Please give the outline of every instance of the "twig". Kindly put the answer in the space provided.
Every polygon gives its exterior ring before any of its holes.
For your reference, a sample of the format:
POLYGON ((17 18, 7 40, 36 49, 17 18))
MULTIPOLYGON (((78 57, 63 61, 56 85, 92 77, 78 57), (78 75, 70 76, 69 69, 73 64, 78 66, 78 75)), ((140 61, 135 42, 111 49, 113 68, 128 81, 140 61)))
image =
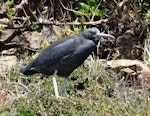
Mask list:
POLYGON ((6 44, 10 42, 17 34, 17 30, 13 30, 12 34, 5 40, 1 42, 4 44, 6 44))
POLYGON ((21 4, 16 5, 15 9, 16 7, 16 11, 18 11, 24 8, 25 5, 28 5, 28 0, 23 0, 19 3, 21 4))
MULTIPOLYGON (((22 9, 26 17, 28 16, 25 9, 24 10, 24 6, 22 9)), ((27 20, 30 25, 31 23, 31 21, 29 20, 27 20)))
POLYGON ((147 53, 148 59, 150 59, 150 53, 147 47, 148 42, 149 44, 150 39, 149 37, 149 39, 145 39, 144 44, 144 61, 147 62, 145 57, 147 53))
POLYGON ((80 13, 78 14, 84 15, 90 22, 90 18, 85 14, 79 11, 78 11, 71 9, 65 7, 61 0, 59 0, 62 6, 65 10, 70 11, 76 13, 80 13))
POLYGON ((6 82, 4 83, 15 85, 19 85, 23 87, 23 88, 29 92, 31 92, 28 87, 23 84, 20 82, 16 83, 18 82, 6 82))
POLYGON ((7 50, 11 48, 17 48, 19 45, 15 43, 11 43, 4 45, 0 42, 0 52, 3 50, 7 50))
POLYGON ((26 46, 20 45, 24 47, 22 48, 24 48, 31 51, 36 52, 42 52, 40 50, 34 49, 26 46))
MULTIPOLYGON (((94 25, 92 26, 97 25, 98 25, 112 21, 108 19, 102 19, 102 20, 90 22, 54 22, 47 20, 43 20, 39 22, 34 23, 34 24, 41 25, 58 25, 56 26, 60 25, 58 26, 67 25, 81 26, 79 25, 87 26, 94 25)), ((19 26, 13 25, 8 25, 4 28, 7 29, 20 29, 29 27, 33 24, 30 24, 26 25, 17 25, 19 26)))
POLYGON ((100 0, 92 16, 91 21, 92 22, 93 22, 95 14, 101 3, 101 2, 100 0))

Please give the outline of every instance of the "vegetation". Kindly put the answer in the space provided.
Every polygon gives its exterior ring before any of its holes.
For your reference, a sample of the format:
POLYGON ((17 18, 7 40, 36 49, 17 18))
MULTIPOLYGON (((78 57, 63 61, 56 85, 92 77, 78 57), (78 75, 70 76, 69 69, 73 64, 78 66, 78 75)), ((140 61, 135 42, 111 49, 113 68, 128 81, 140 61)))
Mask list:
MULTIPOLYGON (((0 52, 13 48, 18 52, 13 53, 22 57, 24 61, 23 64, 18 62, 17 66, 7 70, 3 76, 0 76, 0 116, 54 116, 52 115, 69 116, 79 115, 92 116, 150 116, 150 97, 149 88, 145 88, 144 83, 141 88, 128 87, 123 80, 120 73, 116 73, 111 70, 105 70, 99 60, 93 61, 90 56, 84 64, 74 71, 70 76, 67 82, 67 90, 68 94, 66 97, 59 99, 55 98, 53 90, 51 77, 46 77, 40 74, 36 74, 28 77, 19 73, 20 68, 25 64, 32 60, 31 56, 38 50, 31 48, 32 43, 24 36, 25 33, 34 32, 42 33, 41 32, 45 26, 52 28, 58 39, 59 38, 78 33, 86 28, 94 26, 98 27, 101 31, 111 33, 117 38, 115 43, 101 42, 101 46, 99 49, 100 53, 95 53, 96 57, 101 58, 109 59, 108 56, 115 58, 139 59, 149 64, 150 54, 149 55, 150 45, 149 39, 150 35, 150 7, 149 0, 134 0, 136 1, 126 0, 83 0, 76 1, 74 0, 56 0, 52 1, 46 0, 0 0, 1 11, 0 12, 0 52), (14 31, 8 38, 1 38, 2 32, 11 29, 14 31), (120 53, 116 56, 110 51, 115 51, 116 48, 120 53), (52 27, 55 25, 61 27, 61 31, 52 27)), ((49 41, 44 37, 38 49, 42 49, 48 46, 51 41, 49 41)), ((60 90, 63 78, 59 77, 56 77, 60 90)))
MULTIPOLYGON (((41 75, 35 75, 28 77, 19 74, 19 67, 11 70, 9 75, 4 79, 1 80, 3 90, 8 97, 7 109, 3 109, 1 112, 1 115, 10 114, 20 116, 26 116, 39 115, 43 116, 48 115, 98 115, 96 116, 103 115, 113 116, 120 115, 137 115, 141 116, 145 115, 149 116, 149 106, 148 97, 149 93, 144 88, 140 91, 133 88, 130 88, 123 86, 121 81, 118 81, 119 73, 118 75, 114 73, 110 75, 101 67, 100 62, 87 66, 87 62, 78 69, 72 73, 67 83, 68 96, 64 98, 59 99, 55 98, 52 85, 52 81, 50 77, 46 78, 41 75), (141 94, 138 93, 141 92, 141 94)), ((57 77, 59 89, 64 78, 57 77)))

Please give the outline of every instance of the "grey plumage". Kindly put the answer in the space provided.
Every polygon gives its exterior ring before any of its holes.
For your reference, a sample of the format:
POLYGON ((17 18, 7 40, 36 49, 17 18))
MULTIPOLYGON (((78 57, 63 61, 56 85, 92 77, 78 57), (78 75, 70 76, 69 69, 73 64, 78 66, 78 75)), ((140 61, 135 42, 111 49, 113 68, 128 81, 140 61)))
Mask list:
POLYGON ((57 75, 67 77, 79 66, 81 65, 92 52, 93 50, 96 46, 97 38, 105 37, 106 38, 115 38, 111 35, 102 33, 101 34, 97 28, 93 27, 94 28, 90 28, 76 35, 66 37, 59 40, 53 43, 42 52, 37 58, 27 65, 20 70, 20 72, 26 75, 31 75, 37 73, 41 73, 47 75, 53 75, 56 70, 58 71, 57 74, 57 75))

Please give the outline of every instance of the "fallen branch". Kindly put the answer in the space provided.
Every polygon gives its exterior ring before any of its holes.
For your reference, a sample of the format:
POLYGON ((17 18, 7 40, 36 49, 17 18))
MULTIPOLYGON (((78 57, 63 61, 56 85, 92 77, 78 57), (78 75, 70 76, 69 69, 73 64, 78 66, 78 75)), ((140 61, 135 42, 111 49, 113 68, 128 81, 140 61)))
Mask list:
MULTIPOLYGON (((54 25, 61 26, 65 25, 80 26, 92 26, 99 25, 105 23, 107 23, 115 19, 118 15, 120 10, 118 9, 120 9, 130 1, 131 0, 123 0, 114 11, 115 12, 111 14, 113 15, 111 15, 106 19, 102 19, 97 21, 81 22, 65 22, 53 21, 45 19, 40 19, 33 23, 25 23, 21 25, 15 25, 17 24, 13 25, 7 24, 6 23, 1 21, 0 24, 1 24, 5 25, 5 29, 18 29, 27 28, 31 26, 32 24, 43 25, 54 25)), ((18 10, 28 4, 28 0, 22 0, 21 3, 15 8, 18 10)), ((61 0, 59 0, 61 4, 64 9, 69 11, 76 12, 75 10, 66 8, 63 4, 61 0)))
POLYGON ((66 25, 74 25, 78 26, 81 25, 85 26, 89 25, 87 26, 92 25, 98 25, 104 23, 106 23, 110 20, 106 19, 101 19, 103 20, 96 21, 90 22, 92 21, 88 22, 54 22, 47 20, 44 21, 38 24, 47 25, 61 25, 59 26, 66 25))
POLYGON ((5 40, 1 42, 4 44, 6 44, 12 41, 10 40, 14 40, 13 39, 17 34, 18 31, 17 30, 13 30, 12 34, 5 40))
POLYGON ((13 42, 14 43, 5 44, 3 45, 2 43, 2 46, 0 41, 0 46, 1 44, 0 48, 0 52, 4 50, 9 50, 7 49, 16 48, 20 46, 18 44, 13 42))
MULTIPOLYGON (((80 26, 80 25, 83 26, 87 26, 94 25, 92 26, 97 25, 98 25, 109 22, 111 21, 108 19, 102 19, 102 20, 90 22, 55 22, 47 20, 42 20, 44 21, 34 23, 34 24, 41 25, 55 25, 60 26, 67 25, 80 26)), ((6 27, 5 25, 5 29, 20 29, 29 27, 33 24, 25 25, 17 25, 19 26, 15 25, 9 25, 9 23, 6 27)))
POLYGON ((17 47, 17 44, 15 43, 10 43, 14 38, 17 34, 18 31, 17 30, 13 30, 11 35, 5 40, 4 41, 0 41, 0 51, 5 50, 12 48, 17 47), (9 43, 9 44, 8 45, 8 43, 9 43))

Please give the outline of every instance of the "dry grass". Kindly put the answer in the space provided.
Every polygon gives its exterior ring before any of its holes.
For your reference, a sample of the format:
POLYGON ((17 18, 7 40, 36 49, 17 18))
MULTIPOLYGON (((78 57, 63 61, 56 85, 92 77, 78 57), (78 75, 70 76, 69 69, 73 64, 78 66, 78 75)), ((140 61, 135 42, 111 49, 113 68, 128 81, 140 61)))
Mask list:
MULTIPOLYGON (((32 116, 33 114, 38 116, 57 115, 68 115, 66 116, 73 115, 102 116, 117 116, 115 115, 124 116, 132 116, 136 115, 141 116, 146 116, 150 115, 150 103, 148 100, 149 92, 144 86, 141 90, 123 86, 123 81, 118 79, 121 74, 116 74, 111 71, 105 71, 99 62, 92 61, 88 59, 85 63, 71 74, 67 83, 67 87, 68 95, 65 99, 56 99, 54 95, 51 78, 46 78, 41 75, 35 75, 27 77, 19 73, 19 65, 17 68, 13 68, 10 72, 5 78, 1 78, 0 82, 1 86, 0 97, 0 108, 1 110, 0 114, 3 113, 5 108, 10 109, 6 112, 12 115, 19 114, 24 114, 28 113, 32 116)), ((56 77, 60 89, 63 78, 56 77)))

